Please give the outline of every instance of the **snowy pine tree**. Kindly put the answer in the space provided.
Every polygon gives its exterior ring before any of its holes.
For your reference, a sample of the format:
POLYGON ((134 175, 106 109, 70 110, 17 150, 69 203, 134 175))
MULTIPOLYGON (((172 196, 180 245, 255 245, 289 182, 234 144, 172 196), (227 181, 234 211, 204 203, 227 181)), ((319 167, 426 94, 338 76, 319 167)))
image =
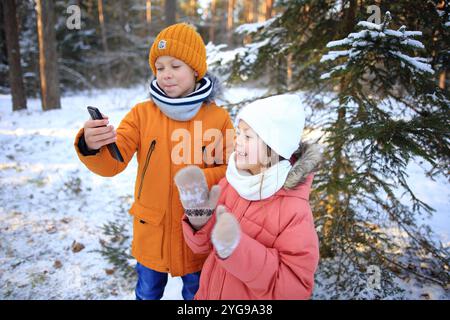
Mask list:
POLYGON ((445 18, 448 13, 437 9, 442 4, 438 1, 421 1, 401 0, 394 2, 380 2, 381 12, 391 8, 397 20, 424 32, 410 31, 401 25, 391 29, 390 15, 380 26, 362 21, 354 32, 357 21, 367 19, 366 10, 372 1, 299 0, 295 1, 277 1, 276 5, 283 8, 279 14, 268 21, 243 25, 235 31, 251 37, 252 41, 230 51, 224 51, 223 47, 214 47, 215 57, 210 65, 223 71, 230 82, 244 82, 254 80, 268 88, 267 94, 302 91, 312 112, 312 117, 308 123, 310 129, 323 132, 326 160, 323 168, 316 177, 312 197, 312 205, 320 238, 322 263, 317 278, 318 294, 327 293, 323 298, 344 298, 398 298, 400 293, 395 281, 396 276, 415 276, 444 286, 449 280, 449 250, 437 242, 427 226, 421 225, 419 221, 434 210, 416 196, 413 191, 421 186, 409 186, 406 171, 409 163, 422 163, 428 179, 444 175, 448 172, 450 155, 449 138, 449 93, 438 88, 439 76, 447 68, 443 62, 448 51, 445 40, 449 33, 442 32, 440 16, 445 18), (381 268, 381 289, 367 290, 368 270, 371 265, 381 268))
MULTIPOLYGON (((334 116, 327 118, 322 125, 324 129, 324 142, 326 146, 324 170, 319 174, 316 181, 318 191, 314 195, 315 211, 320 231, 323 268, 333 268, 323 272, 338 279, 327 286, 339 297, 356 281, 355 277, 372 264, 384 271, 402 276, 413 274, 418 278, 440 284, 444 287, 450 280, 449 271, 449 249, 434 240, 428 228, 419 224, 419 219, 423 213, 431 214, 433 209, 416 197, 412 189, 419 187, 408 185, 406 170, 408 164, 419 161, 427 163, 427 174, 431 177, 448 173, 450 154, 450 118, 448 93, 440 90, 431 76, 435 73, 426 59, 414 55, 425 46, 416 39, 422 33, 417 31, 409 31, 403 26, 396 30, 388 29, 391 17, 388 11, 382 25, 362 21, 357 24, 359 31, 349 34, 346 38, 328 43, 327 48, 342 48, 328 52, 322 57, 321 62, 330 64, 329 70, 320 77, 338 88, 335 100, 330 103, 334 116), (352 267, 359 272, 348 272, 352 267)), ((375 295, 381 299, 392 294, 393 290, 382 290, 375 295)), ((390 281, 382 289, 395 288, 394 282, 390 281)))
MULTIPOLYGON (((324 131, 327 147, 325 169, 316 178, 317 191, 311 196, 321 239, 322 270, 318 280, 324 275, 335 280, 329 283, 334 297, 367 297, 364 288, 346 291, 367 275, 365 270, 369 264, 382 267, 381 274, 386 275, 382 290, 375 290, 373 295, 380 298, 398 294, 393 275, 408 272, 442 285, 448 281, 448 249, 433 241, 428 229, 418 223, 422 213, 431 213, 432 209, 415 196, 407 181, 406 166, 413 161, 428 161, 426 170, 430 178, 445 173, 449 166, 448 94, 437 87, 438 56, 427 50, 432 59, 417 57, 418 51, 426 52, 426 47, 416 39, 423 33, 401 27, 397 30, 389 29, 389 17, 381 26, 362 21, 357 32, 351 33, 358 18, 362 18, 369 1, 300 0, 296 1, 278 1, 276 5, 285 6, 284 12, 265 22, 249 24, 239 27, 236 32, 252 36, 252 42, 234 50, 219 53, 213 61, 228 74, 231 81, 263 80, 269 94, 306 89, 305 95, 316 116, 323 119, 309 125, 324 131), (338 88, 337 98, 329 103, 329 92, 338 88), (328 52, 327 43, 334 39, 339 39, 350 33, 347 38, 328 44, 335 52, 328 52), (288 87, 287 70, 291 67, 292 84, 288 87), (398 230, 399 237, 392 237, 388 230, 398 230), (416 259, 416 255, 428 258, 416 259)), ((382 3, 381 7, 390 6, 402 22, 412 21, 426 31, 423 39, 431 48, 442 47, 444 32, 436 33, 436 2, 414 2, 417 10, 410 10, 413 1, 402 0, 394 3, 382 3)))

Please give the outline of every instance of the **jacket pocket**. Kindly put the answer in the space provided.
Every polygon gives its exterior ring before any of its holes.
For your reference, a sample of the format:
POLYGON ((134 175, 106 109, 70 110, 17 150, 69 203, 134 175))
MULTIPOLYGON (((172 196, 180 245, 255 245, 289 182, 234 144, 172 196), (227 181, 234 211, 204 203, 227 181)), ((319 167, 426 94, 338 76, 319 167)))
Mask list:
POLYGON ((149 259, 157 259, 159 262, 163 257, 164 234, 165 230, 163 219, 165 215, 165 210, 145 207, 135 202, 129 210, 130 214, 134 216, 133 223, 133 237, 132 244, 133 250, 140 258, 149 259))
POLYGON ((150 208, 145 206, 135 201, 129 211, 131 215, 132 215, 139 220, 142 220, 143 225, 148 223, 153 225, 156 226, 160 225, 165 215, 165 210, 156 208, 150 208))
POLYGON ((150 160, 156 145, 156 139, 153 139, 151 143, 147 152, 146 160, 141 175, 140 185, 139 186, 137 199, 139 200, 142 192, 143 184, 145 176, 146 173, 149 165, 150 160))

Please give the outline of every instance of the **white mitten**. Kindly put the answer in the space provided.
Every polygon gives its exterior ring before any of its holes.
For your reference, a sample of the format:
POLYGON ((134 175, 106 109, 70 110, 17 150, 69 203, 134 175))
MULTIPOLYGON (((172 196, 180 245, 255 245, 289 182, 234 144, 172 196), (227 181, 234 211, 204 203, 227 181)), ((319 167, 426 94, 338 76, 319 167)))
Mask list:
POLYGON ((185 210, 185 213, 194 229, 199 230, 210 218, 217 204, 220 194, 220 188, 218 185, 214 185, 211 189, 211 191, 208 190, 206 179, 202 170, 196 166, 192 165, 184 168, 177 172, 174 179, 179 191, 180 199, 185 210))
POLYGON ((240 239, 241 232, 239 223, 233 214, 229 213, 225 207, 221 205, 219 205, 216 210, 216 222, 211 234, 211 240, 220 258, 224 259, 230 256, 239 243, 240 239))

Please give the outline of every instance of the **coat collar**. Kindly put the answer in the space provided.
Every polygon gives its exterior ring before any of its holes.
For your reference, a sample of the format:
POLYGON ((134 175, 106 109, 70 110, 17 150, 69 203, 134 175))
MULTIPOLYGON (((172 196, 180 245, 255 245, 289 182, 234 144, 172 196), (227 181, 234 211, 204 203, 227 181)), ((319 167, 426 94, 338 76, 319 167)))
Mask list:
POLYGON ((297 186, 307 182, 307 178, 317 169, 322 159, 322 155, 319 144, 313 144, 305 142, 302 142, 297 151, 295 151, 290 160, 292 165, 292 169, 290 171, 284 184, 284 189, 295 189, 297 186))

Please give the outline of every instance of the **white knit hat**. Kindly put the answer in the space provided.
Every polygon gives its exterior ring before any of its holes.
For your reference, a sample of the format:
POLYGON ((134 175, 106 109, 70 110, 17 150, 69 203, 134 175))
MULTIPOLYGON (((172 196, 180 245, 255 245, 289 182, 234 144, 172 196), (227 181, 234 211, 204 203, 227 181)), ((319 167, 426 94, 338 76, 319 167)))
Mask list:
POLYGON ((236 128, 240 120, 245 121, 271 149, 284 158, 289 160, 292 154, 298 149, 303 131, 305 122, 305 112, 299 96, 292 94, 284 94, 254 101, 243 108, 238 114, 236 118, 236 128))

